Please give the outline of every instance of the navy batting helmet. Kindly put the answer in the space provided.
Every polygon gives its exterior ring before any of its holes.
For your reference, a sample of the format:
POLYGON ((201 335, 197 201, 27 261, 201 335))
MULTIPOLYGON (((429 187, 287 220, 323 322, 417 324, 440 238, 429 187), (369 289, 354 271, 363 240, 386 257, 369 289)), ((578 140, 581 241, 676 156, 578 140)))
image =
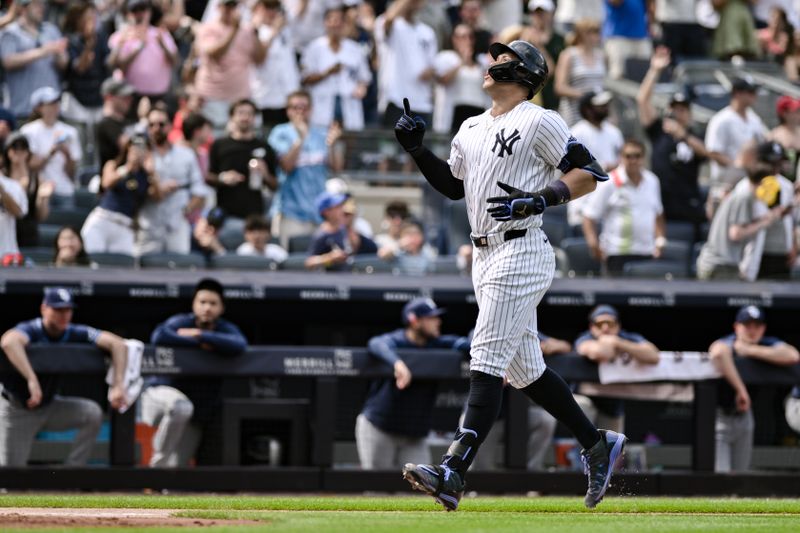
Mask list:
POLYGON ((519 83, 529 88, 528 100, 541 90, 548 77, 548 68, 545 58, 538 49, 527 41, 516 40, 507 45, 495 41, 488 50, 494 59, 503 53, 509 53, 518 57, 520 61, 512 61, 496 65, 489 68, 489 74, 495 81, 519 83))

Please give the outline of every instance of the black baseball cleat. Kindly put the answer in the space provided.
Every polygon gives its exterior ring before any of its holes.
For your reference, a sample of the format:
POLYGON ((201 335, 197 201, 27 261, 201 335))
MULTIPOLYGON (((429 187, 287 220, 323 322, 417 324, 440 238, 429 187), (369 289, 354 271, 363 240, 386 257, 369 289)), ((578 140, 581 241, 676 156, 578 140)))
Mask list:
POLYGON ((581 452, 581 459, 584 465, 584 472, 588 477, 588 488, 585 498, 585 507, 592 509, 602 500, 607 489, 616 463, 621 456, 623 452, 627 437, 623 434, 608 430, 598 430, 602 438, 592 448, 581 452))
POLYGON ((403 468, 403 478, 411 484, 412 488, 429 494, 448 511, 456 511, 464 491, 464 483, 459 474, 445 465, 416 465, 408 462, 403 468))

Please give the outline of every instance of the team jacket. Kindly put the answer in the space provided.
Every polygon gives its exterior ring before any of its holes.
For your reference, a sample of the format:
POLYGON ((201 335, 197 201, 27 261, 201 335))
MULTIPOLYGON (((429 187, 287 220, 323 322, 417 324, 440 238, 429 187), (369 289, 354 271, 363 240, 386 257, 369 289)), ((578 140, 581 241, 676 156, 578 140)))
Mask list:
MULTIPOLYGON (((371 423, 385 432, 396 435, 417 438, 425 437, 431 429, 432 414, 438 383, 428 380, 415 380, 412 374, 412 382, 406 389, 400 390, 396 387, 394 378, 375 380, 370 383, 366 401, 362 412, 371 423)), ((470 345, 468 338, 451 335, 443 335, 429 342, 423 347, 411 343, 406 337, 404 328, 375 337, 368 342, 368 350, 371 355, 382 360, 392 367, 399 358, 395 350, 404 348, 425 349, 451 349, 468 352, 470 345)))

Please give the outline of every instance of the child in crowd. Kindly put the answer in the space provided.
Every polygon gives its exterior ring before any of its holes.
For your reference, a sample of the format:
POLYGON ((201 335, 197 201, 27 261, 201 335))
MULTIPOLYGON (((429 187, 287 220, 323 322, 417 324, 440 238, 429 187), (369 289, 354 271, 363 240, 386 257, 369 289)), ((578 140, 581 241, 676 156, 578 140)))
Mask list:
POLYGON ((271 238, 270 229, 270 223, 262 216, 256 214, 248 217, 245 222, 244 236, 245 242, 240 245, 236 251, 237 255, 264 257, 278 263, 285 261, 288 256, 288 252, 278 245, 269 242, 271 238))

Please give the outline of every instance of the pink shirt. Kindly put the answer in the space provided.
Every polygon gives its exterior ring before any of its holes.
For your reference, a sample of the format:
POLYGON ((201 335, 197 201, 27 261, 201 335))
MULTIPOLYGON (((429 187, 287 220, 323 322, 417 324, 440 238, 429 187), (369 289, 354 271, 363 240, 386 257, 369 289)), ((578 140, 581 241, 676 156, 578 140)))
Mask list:
MULTIPOLYGON (((138 94, 149 95, 160 95, 166 93, 170 89, 172 67, 169 62, 165 53, 158 41, 158 36, 160 32, 166 48, 174 53, 178 50, 171 35, 166 31, 150 26, 148 30, 144 48, 130 64, 125 72, 125 78, 136 90, 138 94)), ((122 46, 121 53, 122 58, 128 57, 132 53, 141 45, 141 40, 127 40, 122 46)), ((122 29, 114 33, 109 40, 109 44, 112 49, 117 47, 126 29, 122 29)))
POLYGON ((222 24, 218 19, 201 25, 196 38, 196 45, 200 60, 200 64, 196 75, 195 86, 199 94, 205 98, 212 100, 221 100, 229 102, 250 97, 250 70, 252 63, 252 54, 255 44, 255 36, 251 27, 246 24, 241 24, 233 41, 224 55, 218 60, 214 60, 207 54, 207 50, 223 42, 230 32, 231 28, 222 24))

